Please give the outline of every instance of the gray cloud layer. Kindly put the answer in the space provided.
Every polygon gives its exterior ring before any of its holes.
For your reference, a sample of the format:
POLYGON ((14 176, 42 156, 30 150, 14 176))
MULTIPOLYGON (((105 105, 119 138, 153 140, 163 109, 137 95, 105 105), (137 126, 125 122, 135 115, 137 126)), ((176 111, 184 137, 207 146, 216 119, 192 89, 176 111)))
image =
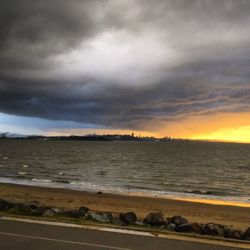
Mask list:
POLYGON ((53 0, 17 0, 13 1, 3 0, 0 4, 0 112, 35 117, 91 123, 106 127, 133 128, 139 129, 150 120, 171 121, 189 116, 206 115, 217 112, 250 112, 250 25, 250 1, 246 0, 181 0, 170 1, 160 0, 109 0, 74 1, 53 0))

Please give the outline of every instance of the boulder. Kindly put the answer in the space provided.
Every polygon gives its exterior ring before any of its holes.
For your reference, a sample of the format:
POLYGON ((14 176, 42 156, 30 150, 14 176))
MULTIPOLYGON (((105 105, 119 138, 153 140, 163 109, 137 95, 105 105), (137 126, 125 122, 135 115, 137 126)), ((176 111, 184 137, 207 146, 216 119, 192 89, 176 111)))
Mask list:
POLYGON ((49 209, 45 210, 45 212, 43 214, 43 216, 48 217, 52 217, 56 215, 56 214, 53 210, 49 209))
POLYGON ((13 207, 13 204, 5 200, 1 199, 0 200, 0 211, 3 211, 9 209, 13 207))
POLYGON ((167 224, 165 228, 170 231, 175 231, 176 227, 176 225, 172 223, 168 223, 170 224, 167 224))
POLYGON ((250 241, 250 226, 244 233, 242 237, 243 240, 247 240, 250 241))
POLYGON ((187 224, 182 224, 176 227, 175 231, 178 232, 192 233, 201 234, 202 232, 202 227, 197 223, 185 223, 187 224))
POLYGON ((224 227, 224 237, 227 238, 237 239, 239 240, 241 239, 243 234, 242 232, 238 230, 234 230, 233 228, 228 227, 224 227))
POLYGON ((112 221, 112 214, 108 212, 103 212, 101 213, 89 213, 89 215, 90 219, 91 219, 97 222, 106 223, 111 223, 112 221))
POLYGON ((118 217, 112 217, 111 222, 112 224, 121 226, 125 225, 123 221, 119 219, 121 218, 118 217))
POLYGON ((137 217, 135 213, 133 212, 125 212, 127 213, 122 213, 119 215, 119 219, 125 223, 123 224, 128 224, 135 223, 137 221, 137 217))
POLYGON ((225 236, 225 233, 224 226, 219 224, 209 223, 205 225, 202 230, 202 234, 214 236, 218 236, 223 237, 225 236))
POLYGON ((84 206, 81 206, 78 211, 79 211, 81 217, 86 217, 89 210, 90 209, 84 206))
MULTIPOLYGON (((143 221, 139 220, 137 220, 134 224, 138 226, 144 226, 145 227, 146 226, 143 221)), ((149 225, 148 224, 148 226, 149 226, 149 225)))
POLYGON ((188 223, 188 220, 185 218, 181 216, 174 216, 170 218, 168 218, 168 220, 169 222, 175 224, 177 226, 188 223))
POLYGON ((43 207, 40 207, 34 204, 24 203, 19 203, 21 204, 16 204, 16 206, 17 210, 15 211, 22 213, 30 215, 38 216, 43 214, 45 210, 44 209, 43 207))
POLYGON ((65 212, 64 211, 64 210, 60 208, 51 208, 52 210, 53 211, 57 214, 65 212))
POLYGON ((157 227, 164 225, 166 225, 166 221, 163 214, 160 212, 155 212, 157 213, 151 212, 145 217, 146 218, 142 221, 146 224, 148 224, 152 226, 157 227))
POLYGON ((56 215, 62 215, 64 212, 64 210, 60 208, 51 208, 51 209, 55 214, 56 215))
POLYGON ((64 212, 63 211, 62 215, 68 217, 76 218, 80 218, 81 216, 81 214, 79 210, 69 210, 64 212))

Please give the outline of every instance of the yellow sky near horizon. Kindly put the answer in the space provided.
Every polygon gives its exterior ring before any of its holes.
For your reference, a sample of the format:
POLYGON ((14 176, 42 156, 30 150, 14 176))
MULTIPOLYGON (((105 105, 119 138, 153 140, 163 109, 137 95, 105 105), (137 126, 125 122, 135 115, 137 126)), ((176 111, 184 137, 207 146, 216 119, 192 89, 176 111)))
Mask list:
POLYGON ((178 122, 174 122, 172 125, 168 125, 165 129, 171 134, 175 137, 194 139, 209 140, 221 141, 242 142, 250 142, 250 113, 220 113, 213 115, 209 116, 205 116, 195 117, 184 120, 178 122))
POLYGON ((129 134, 133 133, 137 136, 152 136, 159 137, 170 136, 176 138, 182 138, 198 140, 206 140, 238 142, 246 143, 250 142, 250 113, 218 113, 218 114, 207 116, 192 117, 171 122, 165 123, 161 121, 152 121, 152 123, 147 125, 143 130, 133 130, 111 129, 68 129, 49 131, 46 135, 66 135, 75 134, 73 135, 91 134, 95 132, 97 134, 129 134))
POLYGON ((211 140, 226 141, 233 142, 250 143, 250 126, 241 126, 243 127, 231 128, 221 129, 208 134, 193 136, 192 139, 202 139, 211 140))

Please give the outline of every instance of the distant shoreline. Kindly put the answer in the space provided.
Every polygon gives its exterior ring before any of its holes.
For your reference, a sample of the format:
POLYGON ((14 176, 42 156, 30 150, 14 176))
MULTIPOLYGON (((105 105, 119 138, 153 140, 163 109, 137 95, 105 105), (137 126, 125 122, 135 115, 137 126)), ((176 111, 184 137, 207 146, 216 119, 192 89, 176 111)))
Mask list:
POLYGON ((235 204, 225 204, 221 205, 211 204, 205 204, 202 200, 194 202, 190 200, 167 199, 150 197, 132 196, 117 194, 104 193, 98 194, 93 192, 72 190, 59 188, 54 188, 31 186, 12 184, 6 184, 0 183, 0 198, 7 199, 16 202, 38 202, 39 204, 59 207, 67 209, 79 208, 79 207, 84 205, 95 211, 109 211, 113 213, 117 213, 129 211, 135 211, 141 218, 151 211, 161 211, 165 214, 170 216, 177 215, 181 215, 186 217, 191 221, 195 221, 201 223, 207 223, 211 222, 224 224, 229 226, 232 225, 236 228, 243 229, 249 226, 250 220, 250 207, 240 207, 235 204))
POLYGON ((9 137, 1 137, 1 132, 0 134, 0 140, 11 140, 16 141, 14 140, 35 141, 80 141, 107 142, 152 142, 173 143, 178 143, 182 142, 191 143, 215 143, 236 144, 250 144, 250 142, 241 141, 219 140, 194 139, 186 138, 166 138, 168 139, 162 138, 140 137, 130 137, 132 136, 121 138, 114 138, 113 135, 104 136, 100 135, 94 136, 48 136, 50 137, 44 136, 31 136, 9 137))

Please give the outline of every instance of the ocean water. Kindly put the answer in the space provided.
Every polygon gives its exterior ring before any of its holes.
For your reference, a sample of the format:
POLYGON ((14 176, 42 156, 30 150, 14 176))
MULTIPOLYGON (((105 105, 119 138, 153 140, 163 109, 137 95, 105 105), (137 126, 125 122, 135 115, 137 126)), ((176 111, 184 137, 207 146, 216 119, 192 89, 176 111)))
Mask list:
POLYGON ((108 192, 138 193, 148 195, 157 195, 181 197, 201 197, 205 199, 219 199, 245 202, 250 204, 250 144, 194 142, 127 142, 63 141, 35 141, 13 140, 0 140, 0 182, 26 184, 31 185, 46 186, 95 191, 100 190, 108 192))

